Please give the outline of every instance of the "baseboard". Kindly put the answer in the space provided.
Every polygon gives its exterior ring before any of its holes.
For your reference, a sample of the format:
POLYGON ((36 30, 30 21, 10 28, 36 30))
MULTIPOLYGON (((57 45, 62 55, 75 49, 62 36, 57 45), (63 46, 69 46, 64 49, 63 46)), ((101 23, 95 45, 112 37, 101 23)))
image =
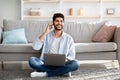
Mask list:
POLYGON ((11 69, 9 70, 13 69, 12 70, 25 69, 31 69, 28 63, 28 61, 5 61, 3 62, 4 70, 8 70, 11 69))

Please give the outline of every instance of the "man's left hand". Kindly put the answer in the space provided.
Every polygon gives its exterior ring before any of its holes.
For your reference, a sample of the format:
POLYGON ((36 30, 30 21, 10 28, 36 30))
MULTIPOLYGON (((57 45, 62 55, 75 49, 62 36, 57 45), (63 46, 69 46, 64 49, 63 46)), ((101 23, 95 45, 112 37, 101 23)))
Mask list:
POLYGON ((66 62, 68 62, 70 60, 66 58, 65 61, 66 62))

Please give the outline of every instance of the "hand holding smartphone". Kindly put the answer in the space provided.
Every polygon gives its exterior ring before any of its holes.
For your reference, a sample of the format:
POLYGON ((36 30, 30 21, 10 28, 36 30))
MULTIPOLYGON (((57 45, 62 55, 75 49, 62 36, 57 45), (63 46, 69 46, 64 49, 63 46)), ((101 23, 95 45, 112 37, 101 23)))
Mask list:
POLYGON ((41 42, 42 41, 43 41, 45 37, 53 28, 53 22, 49 22, 45 31, 44 33, 43 31, 43 35, 42 33, 39 38, 41 42))
POLYGON ((53 26, 53 22, 49 22, 48 24, 45 32, 48 33, 52 30, 53 26))

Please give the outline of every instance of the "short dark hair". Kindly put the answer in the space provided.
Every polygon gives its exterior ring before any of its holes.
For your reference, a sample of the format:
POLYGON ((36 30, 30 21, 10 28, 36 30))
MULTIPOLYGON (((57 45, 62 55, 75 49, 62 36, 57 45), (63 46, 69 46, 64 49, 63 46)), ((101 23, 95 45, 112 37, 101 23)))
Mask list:
POLYGON ((59 17, 63 18, 64 21, 64 15, 61 13, 55 13, 53 16, 53 21, 55 21, 55 19, 59 17))

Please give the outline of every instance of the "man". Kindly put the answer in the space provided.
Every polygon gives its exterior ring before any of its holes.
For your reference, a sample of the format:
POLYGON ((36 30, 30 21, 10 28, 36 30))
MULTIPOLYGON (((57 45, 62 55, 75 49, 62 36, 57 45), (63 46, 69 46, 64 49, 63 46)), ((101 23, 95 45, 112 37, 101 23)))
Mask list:
POLYGON ((53 22, 48 23, 46 30, 44 31, 42 35, 37 38, 33 43, 33 48, 36 50, 40 50, 42 47, 42 51, 41 56, 40 58, 35 57, 31 57, 29 61, 30 66, 38 72, 33 72, 31 73, 31 77, 44 77, 46 76, 51 77, 58 76, 74 71, 78 69, 80 65, 79 64, 77 60, 75 60, 75 49, 74 42, 71 36, 64 32, 62 30, 64 26, 64 15, 60 13, 55 13, 53 16, 53 22), (44 53, 60 53, 58 54, 63 53, 66 55, 66 60, 65 58, 66 63, 65 66, 60 67, 46 66, 44 64, 44 53), (53 28, 54 25, 54 30, 53 28))

